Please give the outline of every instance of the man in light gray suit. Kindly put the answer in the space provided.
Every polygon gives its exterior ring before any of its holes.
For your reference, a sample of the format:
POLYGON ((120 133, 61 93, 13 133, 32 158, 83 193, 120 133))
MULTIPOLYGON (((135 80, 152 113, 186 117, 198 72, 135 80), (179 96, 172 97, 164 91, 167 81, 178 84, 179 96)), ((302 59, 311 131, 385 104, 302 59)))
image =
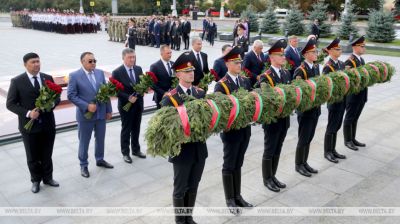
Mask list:
POLYGON ((82 68, 74 72, 69 75, 68 94, 68 98, 76 107, 76 117, 78 124, 79 150, 78 156, 80 161, 81 171, 81 176, 88 178, 90 175, 88 169, 88 148, 93 130, 94 130, 95 142, 95 153, 96 165, 106 168, 113 168, 113 166, 104 160, 104 144, 106 128, 106 121, 112 118, 112 109, 110 101, 106 104, 94 103, 96 95, 101 85, 106 83, 104 73, 102 70, 96 69, 96 60, 93 53, 89 52, 85 52, 81 54, 81 60, 82 68), (88 112, 92 112, 93 114, 92 119, 87 119, 84 115, 88 112))

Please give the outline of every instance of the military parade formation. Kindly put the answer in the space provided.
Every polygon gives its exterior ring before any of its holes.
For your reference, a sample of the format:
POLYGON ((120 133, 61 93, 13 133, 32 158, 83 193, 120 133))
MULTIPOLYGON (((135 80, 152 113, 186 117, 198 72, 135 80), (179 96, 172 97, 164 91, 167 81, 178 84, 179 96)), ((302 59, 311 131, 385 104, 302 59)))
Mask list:
MULTIPOLYGON (((211 18, 205 19, 200 37, 190 37, 191 25, 186 16, 178 17, 168 16, 162 17, 150 16, 125 19, 110 19, 107 24, 109 41, 124 42, 126 47, 122 52, 122 65, 113 71, 112 76, 126 87, 118 95, 118 108, 121 118, 121 130, 120 143, 122 159, 127 163, 132 163, 131 155, 145 159, 146 155, 142 153, 139 141, 140 128, 143 109, 143 96, 138 95, 131 87, 141 82, 142 68, 136 64, 136 45, 160 48, 160 58, 150 66, 150 71, 154 73, 158 81, 151 87, 154 91, 153 99, 158 109, 165 107, 178 107, 190 98, 202 99, 206 97, 206 91, 198 87, 201 79, 210 71, 207 53, 202 51, 203 40, 208 41, 212 47, 218 29, 211 18), (181 49, 185 50, 175 61, 171 61, 172 51, 181 49), (129 102, 134 106, 128 111, 124 110, 123 106, 129 102), (178 78, 178 84, 174 87, 172 79, 178 78)), ((336 38, 322 50, 329 55, 327 61, 321 68, 317 61, 318 53, 316 36, 310 35, 302 48, 298 47, 298 37, 294 36, 277 40, 264 52, 264 43, 259 39, 250 44, 248 26, 244 23, 237 23, 234 28, 235 36, 232 44, 227 44, 222 47, 221 57, 214 62, 212 68, 217 74, 214 92, 229 95, 240 90, 251 91, 266 84, 272 87, 281 84, 289 84, 298 79, 306 80, 333 72, 357 67, 366 64, 362 56, 365 52, 366 44, 364 35, 349 41, 353 52, 345 62, 338 60, 342 53, 340 39, 336 38), (291 65, 289 70, 284 66, 289 60, 291 65)), ((51 159, 54 137, 47 139, 48 134, 55 135, 55 124, 53 112, 41 113, 35 109, 34 102, 39 93, 39 89, 50 76, 40 72, 40 57, 34 53, 29 53, 23 57, 26 72, 12 80, 7 101, 7 108, 19 116, 21 132, 26 149, 33 193, 40 192, 40 182, 55 187, 60 186, 52 177, 53 168, 51 159), (41 119, 31 133, 21 129, 22 122, 31 119, 41 119), (39 147, 44 144, 47 146, 45 159, 35 156, 39 147)), ((97 90, 104 81, 104 72, 96 68, 96 59, 92 52, 83 52, 80 59, 83 66, 70 74, 68 86, 68 99, 75 105, 79 132, 79 161, 81 174, 85 179, 90 177, 88 166, 88 149, 92 132, 96 133, 95 156, 97 166, 112 170, 113 166, 104 160, 104 141, 106 134, 106 120, 111 119, 112 109, 110 103, 105 104, 93 103, 97 90), (89 111, 95 114, 93 118, 88 119, 83 115, 89 111)), ((196 223, 192 216, 198 189, 208 155, 206 141, 183 143, 181 154, 168 159, 173 165, 173 192, 172 197, 173 207, 188 209, 183 217, 177 214, 175 218, 176 223, 196 223)), ((244 199, 241 190, 241 170, 251 138, 251 124, 241 129, 220 132, 223 152, 223 162, 221 166, 222 182, 226 204, 232 214, 240 215, 240 208, 252 208, 252 204, 244 199)), ((356 140, 357 124, 366 102, 368 93, 366 89, 359 93, 349 95, 339 102, 328 105, 328 124, 326 128, 324 143, 324 156, 329 162, 337 163, 347 157, 336 151, 337 134, 343 123, 344 145, 353 151, 367 145, 356 140)), ((92 33, 98 31, 100 24, 100 18, 71 12, 31 12, 20 11, 11 13, 13 26, 68 34, 75 33, 92 33)), ((290 127, 290 115, 262 125, 264 133, 264 151, 261 159, 262 181, 266 188, 275 193, 288 186, 276 178, 280 157, 287 133, 290 127)), ((303 112, 296 110, 298 125, 298 139, 295 156, 295 171, 306 177, 311 177, 319 172, 308 163, 311 146, 321 112, 321 106, 303 112)))
POLYGON ((96 14, 88 15, 74 12, 69 10, 65 10, 61 12, 57 10, 53 9, 48 9, 41 11, 13 11, 10 13, 12 25, 15 27, 19 27, 38 30, 49 32, 54 32, 64 34, 89 33, 97 33, 100 29, 101 24, 101 20, 100 16, 96 14))

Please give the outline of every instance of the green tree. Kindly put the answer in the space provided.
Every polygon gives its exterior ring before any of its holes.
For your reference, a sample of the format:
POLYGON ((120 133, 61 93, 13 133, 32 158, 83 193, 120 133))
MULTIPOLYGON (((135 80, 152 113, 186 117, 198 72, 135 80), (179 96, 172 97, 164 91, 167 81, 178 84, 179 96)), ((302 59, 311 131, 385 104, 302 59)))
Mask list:
POLYGON ((250 4, 246 9, 246 10, 241 13, 241 19, 247 19, 249 20, 250 30, 252 32, 258 32, 259 30, 259 25, 258 18, 255 12, 254 13, 254 9, 250 4))
POLYGON ((279 25, 278 20, 274 11, 274 7, 273 7, 272 3, 269 3, 268 7, 264 14, 264 18, 262 20, 260 30, 261 28, 261 32, 266 33, 271 33, 271 34, 280 32, 279 31, 279 25))
POLYGON ((400 0, 396 0, 395 3, 394 14, 396 15, 400 15, 400 0))
POLYGON ((241 12, 245 10, 247 6, 247 5, 246 1, 240 0, 230 0, 229 3, 230 9, 234 10, 236 12, 241 12))
POLYGON ((341 21, 341 25, 339 28, 338 32, 338 36, 342 39, 349 39, 349 37, 350 35, 355 36, 357 36, 358 32, 357 28, 355 27, 353 23, 355 19, 354 10, 354 6, 355 5, 351 4, 348 6, 348 10, 346 14, 342 15, 341 21))
POLYGON ((290 10, 289 10, 288 14, 285 19, 285 22, 283 26, 283 32, 284 34, 287 30, 287 35, 295 35, 299 36, 303 34, 304 32, 304 26, 303 22, 304 18, 303 13, 299 10, 298 5, 292 5, 290 10))
POLYGON ((326 37, 331 35, 331 24, 326 23, 326 22, 328 18, 327 9, 328 5, 320 1, 316 2, 318 3, 312 5, 313 10, 309 12, 309 18, 311 21, 310 30, 314 20, 316 19, 319 21, 320 35, 322 37, 326 37))
POLYGON ((385 43, 388 42, 392 42, 395 38, 396 36, 394 28, 394 17, 393 13, 389 12, 385 12, 383 8, 383 1, 381 0, 379 2, 379 9, 377 10, 373 10, 369 15, 367 34, 368 39, 377 42, 381 42, 385 43))

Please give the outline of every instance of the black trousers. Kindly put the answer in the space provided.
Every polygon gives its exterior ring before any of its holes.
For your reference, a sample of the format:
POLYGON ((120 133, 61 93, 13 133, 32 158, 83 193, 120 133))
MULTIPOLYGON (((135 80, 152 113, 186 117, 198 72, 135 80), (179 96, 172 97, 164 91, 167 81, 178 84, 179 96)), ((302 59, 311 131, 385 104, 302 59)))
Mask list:
POLYGON ((339 130, 341 127, 344 115, 345 110, 344 106, 343 109, 329 109, 328 107, 328 122, 326 132, 326 134, 336 134, 339 130))
POLYGON ((201 160, 197 161, 189 162, 183 164, 181 163, 173 163, 174 177, 174 181, 173 198, 183 198, 186 192, 190 191, 191 192, 197 192, 198 187, 204 168, 205 164, 205 160, 201 160))
POLYGON ((22 133, 23 142, 25 147, 26 155, 27 159, 27 163, 30 173, 32 182, 48 181, 52 179, 53 168, 52 159, 53 147, 56 134, 54 128, 49 130, 44 130, 40 132, 36 133, 22 133))
POLYGON ((129 145, 131 145, 132 153, 141 151, 140 150, 139 138, 140 132, 140 128, 142 116, 143 108, 143 103, 138 100, 132 106, 128 112, 124 111, 121 107, 118 108, 120 113, 121 119, 121 134, 120 138, 121 146, 121 153, 124 155, 129 155, 130 151, 129 145))
POLYGON ((182 35, 185 48, 186 49, 190 48, 189 47, 189 33, 183 33, 182 35))
POLYGON ((346 108, 346 112, 344 120, 344 125, 352 125, 353 123, 357 123, 358 120, 365 105, 365 102, 361 101, 362 102, 352 103, 347 103, 346 108))
POLYGON ((319 115, 318 117, 314 116, 299 116, 297 117, 299 125, 298 132, 298 142, 297 147, 304 147, 310 144, 314 136, 316 127, 317 126, 319 115))
POLYGON ((287 118, 280 118, 274 123, 269 124, 265 124, 262 126, 264 131, 264 148, 263 159, 272 159, 273 157, 280 156, 283 144, 284 141, 287 134, 287 131, 289 127, 289 122, 291 121, 287 118))
POLYGON ((251 127, 250 126, 237 130, 233 130, 226 132, 221 133, 221 137, 223 144, 223 150, 224 154, 223 159, 224 160, 223 165, 222 172, 232 172, 242 167, 245 153, 247 150, 251 135, 251 127))

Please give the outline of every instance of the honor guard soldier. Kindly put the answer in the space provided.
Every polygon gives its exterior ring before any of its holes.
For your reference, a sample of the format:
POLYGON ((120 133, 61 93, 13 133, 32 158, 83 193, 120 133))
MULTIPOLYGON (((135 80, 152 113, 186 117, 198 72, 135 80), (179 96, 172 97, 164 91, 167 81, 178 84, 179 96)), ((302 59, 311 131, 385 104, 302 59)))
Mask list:
MULTIPOLYGON (((311 173, 318 173, 318 171, 312 168, 307 162, 310 148, 310 144, 314 136, 319 117, 321 113, 320 106, 318 106, 303 112, 297 111, 299 127, 298 134, 298 141, 296 150, 295 165, 296 163, 295 169, 302 175, 307 177, 311 177, 311 173)), ((302 79, 306 80, 320 75, 319 69, 319 65, 314 63, 317 59, 318 53, 315 38, 310 38, 301 52, 305 59, 301 65, 295 70, 293 79, 302 79)))
MULTIPOLYGON (((281 151, 290 123, 290 116, 279 118, 274 122, 270 124, 263 124, 262 126, 264 130, 264 150, 262 162, 262 172, 264 185, 272 191, 279 192, 281 187, 285 189, 286 185, 278 180, 275 176, 277 171, 281 151)), ((286 61, 284 50, 287 45, 286 39, 281 39, 274 43, 268 51, 271 61, 271 65, 260 77, 256 86, 259 87, 262 82, 266 83, 273 88, 278 84, 290 84, 291 80, 291 76, 289 71, 282 68, 286 61)))
MULTIPOLYGON (((352 94, 347 96, 346 101, 346 112, 344 120, 343 129, 345 145, 349 148, 356 151, 360 147, 365 147, 366 144, 359 142, 355 139, 356 135, 357 127, 357 123, 368 97, 368 89, 366 88, 357 94, 352 94)), ((365 48, 366 45, 364 36, 360 36, 362 37, 357 38, 350 42, 352 46, 353 52, 351 56, 345 62, 345 66, 348 67, 355 68, 366 64, 361 55, 365 54, 366 49, 365 48)))
MULTIPOLYGON (((244 156, 248 146, 251 134, 251 126, 246 127, 238 130, 232 130, 221 132, 221 137, 223 144, 224 159, 222 171, 223 186, 224 188, 226 203, 232 213, 236 214, 240 213, 237 207, 252 207, 254 206, 244 200, 241 195, 241 168, 243 164, 244 156)), ((240 55, 242 51, 239 47, 234 47, 231 51, 226 54, 223 58, 228 69, 227 74, 215 85, 215 92, 220 92, 224 94, 229 95, 233 92, 237 91, 239 88, 243 88, 249 91, 251 90, 250 80, 248 78, 240 76, 242 59, 240 55)))
MULTIPOLYGON (((174 208, 179 208, 186 207, 187 214, 184 216, 176 214, 175 219, 176 223, 179 224, 195 223, 192 217, 192 213, 196 198, 198 186, 202 175, 205 164, 205 161, 208 156, 207 147, 205 142, 189 142, 181 145, 181 151, 179 155, 168 159, 173 163, 174 177, 173 204, 174 208)), ((178 107, 183 104, 185 100, 184 95, 188 95, 198 99, 205 97, 205 91, 192 85, 194 78, 194 68, 192 60, 188 51, 179 56, 175 63, 172 66, 179 80, 179 84, 176 88, 165 94, 161 102, 161 106, 171 106, 178 107)))
MULTIPOLYGON (((329 161, 334 163, 338 163, 338 159, 345 159, 346 157, 338 153, 335 148, 336 146, 336 141, 337 133, 340 128, 342 123, 345 110, 346 102, 345 96, 342 101, 327 105, 328 109, 328 122, 326 131, 325 135, 324 146, 324 157, 329 161)), ((344 62, 340 61, 339 58, 342 54, 342 50, 340 46, 339 47, 340 39, 336 38, 324 49, 329 55, 329 59, 323 68, 323 74, 328 74, 332 72, 344 70, 345 66, 344 62)))

